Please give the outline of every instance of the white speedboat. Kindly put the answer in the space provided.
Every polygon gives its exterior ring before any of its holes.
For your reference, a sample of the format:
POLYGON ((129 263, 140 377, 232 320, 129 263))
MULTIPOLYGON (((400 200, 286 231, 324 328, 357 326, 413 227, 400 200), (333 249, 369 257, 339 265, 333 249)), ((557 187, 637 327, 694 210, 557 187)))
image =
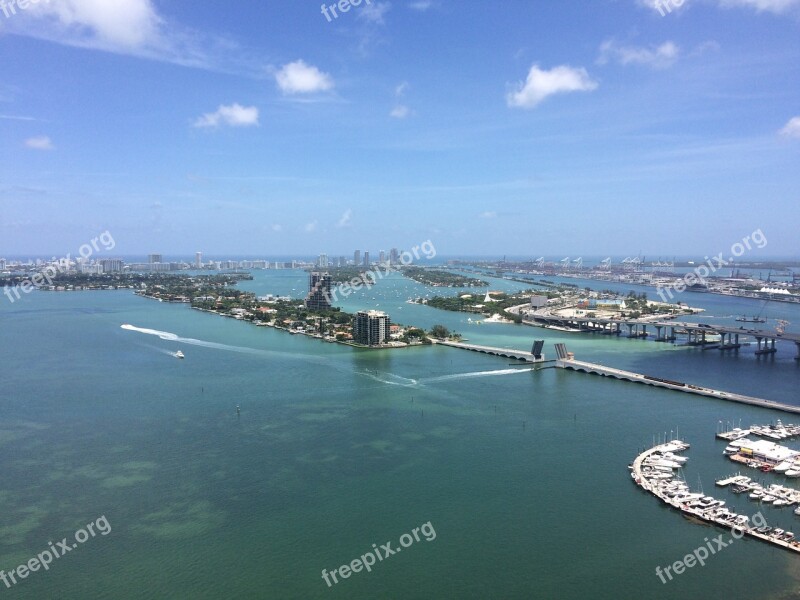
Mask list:
POLYGON ((185 357, 186 356, 182 353, 183 352, 179 350, 173 355, 177 358, 180 359, 184 359, 185 357))

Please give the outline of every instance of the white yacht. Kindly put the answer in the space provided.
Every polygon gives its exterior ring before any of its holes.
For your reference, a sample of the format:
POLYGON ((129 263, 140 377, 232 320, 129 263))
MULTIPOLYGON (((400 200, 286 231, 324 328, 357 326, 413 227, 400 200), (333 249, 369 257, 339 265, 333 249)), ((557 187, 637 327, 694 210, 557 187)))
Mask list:
POLYGON ((177 358, 180 359, 184 359, 185 357, 186 356, 182 353, 183 352, 179 350, 173 355, 177 358))

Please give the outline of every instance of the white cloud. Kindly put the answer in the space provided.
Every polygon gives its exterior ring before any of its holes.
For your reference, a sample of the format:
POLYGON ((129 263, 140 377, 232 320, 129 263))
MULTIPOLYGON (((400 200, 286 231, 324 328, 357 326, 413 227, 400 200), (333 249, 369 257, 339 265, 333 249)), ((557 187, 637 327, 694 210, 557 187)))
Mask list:
POLYGON ((776 14, 780 14, 788 11, 791 9, 800 7, 800 0, 719 0, 719 5, 724 8, 739 7, 752 8, 759 12, 771 12, 776 14))
POLYGON ((284 65, 275 75, 276 81, 283 94, 313 93, 330 90, 334 87, 333 79, 327 74, 321 71, 315 66, 308 65, 301 59, 284 65))
POLYGON ((30 138, 25 141, 25 146, 31 149, 49 151, 55 148, 50 138, 45 135, 30 138))
POLYGON ((195 121, 194 126, 200 128, 213 127, 217 127, 222 124, 237 127, 259 126, 259 111, 257 107, 245 107, 235 103, 231 105, 220 105, 217 111, 210 113, 206 113, 195 121))
POLYGON ((558 66, 548 71, 540 69, 535 63, 530 69, 526 81, 517 83, 515 91, 507 93, 507 102, 510 107, 527 108, 533 108, 550 95, 580 91, 590 91, 598 88, 598 83, 590 78, 585 68, 575 68, 565 65, 558 66))
POLYGON ((480 217, 484 219, 493 219, 497 217, 497 212, 495 211, 486 211, 482 213, 481 212, 480 217))
POLYGON ((432 0, 418 0, 410 3, 408 8, 422 12, 424 12, 431 8, 433 4, 432 0))
POLYGON ((774 14, 782 14, 800 8, 800 0, 684 0, 680 2, 673 0, 635 0, 638 5, 655 11, 663 16, 686 9, 690 5, 701 1, 707 4, 713 4, 722 9, 745 8, 753 9, 757 12, 770 12, 774 14))
POLYGON ((342 228, 349 227, 351 224, 353 210, 348 208, 343 214, 339 220, 336 225, 338 228, 342 228))
MULTIPOLYGON (((151 59, 192 67, 250 73, 264 69, 260 61, 243 58, 239 45, 229 39, 206 34, 170 23, 158 13, 153 0, 31 0, 23 11, 16 2, 16 13, 12 18, 4 19, 4 32, 40 39, 59 44, 151 59)), ((11 7, 13 2, 6 0, 5 4, 11 7)))
POLYGON ((612 59, 623 65, 642 65, 654 68, 667 68, 676 62, 681 54, 678 46, 672 42, 668 41, 656 47, 644 48, 646 47, 620 46, 613 39, 603 42, 600 48, 600 54, 597 60, 597 64, 606 64, 612 59))
POLYGON ((307 233, 312 233, 318 230, 318 221, 316 220, 306 224, 304 227, 304 231, 307 233))
POLYGON ((392 6, 389 2, 377 3, 374 4, 364 4, 363 8, 359 9, 358 18, 369 22, 383 25, 385 23, 384 16, 392 6))
POLYGON ((780 134, 787 137, 800 139, 800 116, 795 116, 789 120, 785 126, 780 130, 780 134))
MULTIPOLYGON (((398 101, 389 113, 392 118, 403 119, 413 114, 413 111, 406 105, 402 104, 398 101)), ((409 88, 409 83, 403 80, 395 89, 395 98, 399 99, 403 97, 409 88)))
POLYGON ((112 2, 101 0, 56 0, 28 4, 28 8, 20 12, 44 22, 60 26, 65 34, 83 39, 87 43, 113 47, 132 48, 139 47, 156 42, 160 36, 159 31, 162 21, 156 12, 151 0, 116 0, 112 2))
POLYGON ((411 114, 411 110, 407 106, 403 105, 396 105, 390 112, 391 117, 399 119, 403 119, 407 117, 411 114))

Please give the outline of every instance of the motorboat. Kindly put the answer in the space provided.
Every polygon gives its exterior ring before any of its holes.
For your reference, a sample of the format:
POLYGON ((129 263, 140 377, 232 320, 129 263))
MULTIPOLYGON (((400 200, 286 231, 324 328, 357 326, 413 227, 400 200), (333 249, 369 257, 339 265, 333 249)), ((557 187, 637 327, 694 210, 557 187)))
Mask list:
POLYGON ((179 350, 173 355, 177 358, 180 359, 184 359, 185 357, 186 356, 182 353, 183 352, 179 350))

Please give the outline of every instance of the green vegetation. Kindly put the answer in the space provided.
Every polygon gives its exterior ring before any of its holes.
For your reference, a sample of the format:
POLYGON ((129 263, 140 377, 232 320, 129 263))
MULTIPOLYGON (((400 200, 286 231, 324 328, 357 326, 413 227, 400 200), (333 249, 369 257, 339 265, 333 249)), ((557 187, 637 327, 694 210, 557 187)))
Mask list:
POLYGON ((444 271, 419 267, 406 267, 402 269, 402 274, 407 277, 424 285, 434 287, 487 287, 488 283, 482 280, 444 271))
MULTIPOLYGON (((52 277, 52 285, 41 285, 40 290, 90 290, 113 289, 135 289, 144 295, 167 301, 185 301, 191 295, 207 293, 235 284, 239 281, 253 279, 250 274, 191 275, 164 273, 119 273, 97 274, 59 273, 52 277)), ((0 278, 0 287, 7 285, 15 285, 30 278, 27 276, 16 276, 0 278)))
POLYGON ((445 339, 455 341, 462 339, 462 335, 455 332, 450 332, 444 325, 438 324, 431 328, 430 332, 430 336, 437 339, 445 339))
POLYGON ((425 331, 418 328, 408 328, 401 338, 401 341, 408 344, 430 344, 432 343, 425 331))

